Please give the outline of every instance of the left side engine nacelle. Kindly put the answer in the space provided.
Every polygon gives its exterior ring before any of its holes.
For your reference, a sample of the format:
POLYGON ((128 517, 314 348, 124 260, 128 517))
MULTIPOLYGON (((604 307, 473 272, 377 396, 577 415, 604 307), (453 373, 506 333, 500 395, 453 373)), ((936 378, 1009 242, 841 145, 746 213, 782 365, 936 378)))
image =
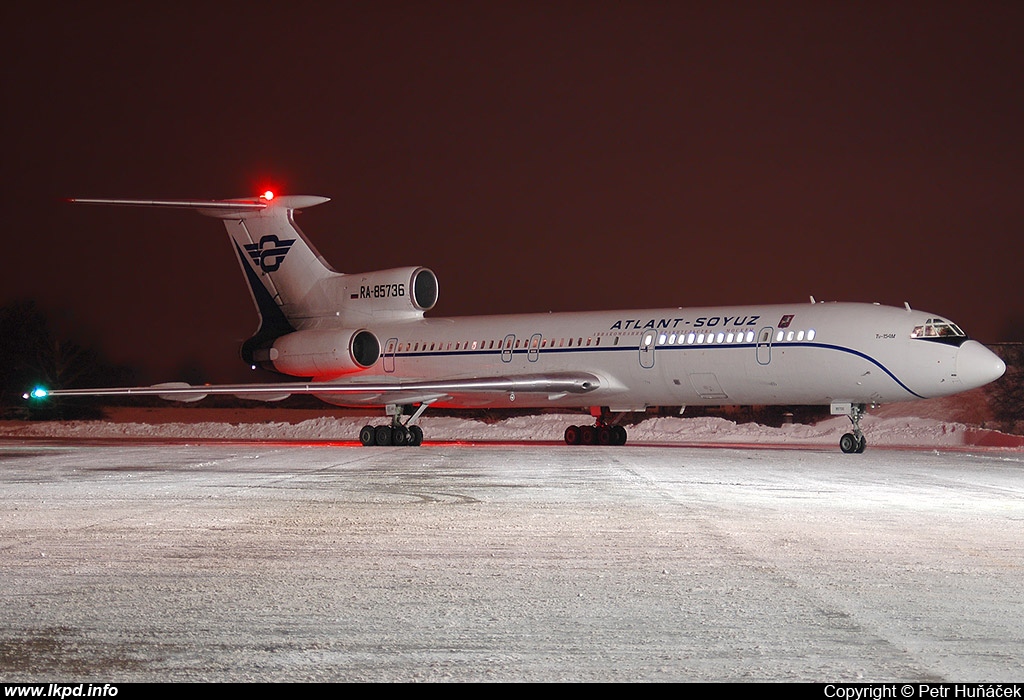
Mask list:
POLYGON ((368 330, 304 330, 291 333, 278 338, 270 347, 255 353, 254 358, 262 366, 288 375, 306 377, 331 378, 363 370, 376 363, 381 354, 380 343, 376 336, 368 330))

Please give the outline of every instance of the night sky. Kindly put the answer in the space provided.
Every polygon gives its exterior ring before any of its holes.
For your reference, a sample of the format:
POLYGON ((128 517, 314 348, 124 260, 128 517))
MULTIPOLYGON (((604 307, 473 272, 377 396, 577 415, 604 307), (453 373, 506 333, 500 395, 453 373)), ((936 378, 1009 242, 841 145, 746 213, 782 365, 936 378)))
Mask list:
POLYGON ((192 213, 74 206, 67 197, 222 198, 253 195, 270 186, 281 193, 326 195, 333 201, 301 214, 299 224, 338 271, 353 272, 409 265, 428 265, 441 280, 436 315, 555 311, 833 300, 904 303, 949 317, 982 342, 1024 339, 1024 3, 551 2, 243 3, 226 7, 187 3, 82 3, 3 11, 4 267, 0 277, 0 303, 33 298, 69 332, 99 346, 115 361, 139 365, 146 381, 176 380, 183 367, 200 367, 211 382, 245 379, 237 347, 256 329, 257 317, 221 223, 192 213))

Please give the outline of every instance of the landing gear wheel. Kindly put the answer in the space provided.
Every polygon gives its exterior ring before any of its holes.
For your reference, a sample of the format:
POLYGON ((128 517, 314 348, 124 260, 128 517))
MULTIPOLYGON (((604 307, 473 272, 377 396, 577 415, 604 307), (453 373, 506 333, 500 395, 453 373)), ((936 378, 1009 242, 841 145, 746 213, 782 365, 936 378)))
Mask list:
POLYGON ((401 425, 396 425, 391 428, 391 444, 395 446, 404 446, 409 443, 410 436, 406 427, 401 425))
POLYGON ((852 433, 845 433, 840 439, 839 443, 841 451, 848 454, 853 453, 862 452, 866 446, 866 440, 860 440, 852 433))
POLYGON ((423 431, 421 427, 417 425, 408 426, 409 438, 407 444, 411 446, 421 446, 423 439, 423 431))
POLYGON ((580 430, 579 426, 571 425, 565 429, 564 435, 564 439, 567 445, 576 445, 580 444, 581 438, 580 430))
POLYGON ((371 425, 366 425, 360 430, 359 437, 360 443, 364 446, 371 446, 375 444, 375 428, 371 425))
POLYGON ((584 445, 595 445, 597 436, 596 433, 596 428, 592 426, 580 426, 580 442, 584 445))
POLYGON ((604 446, 613 444, 612 439, 612 431, 608 426, 597 427, 597 444, 604 446))
POLYGON ((866 450, 867 442, 865 436, 861 435, 858 441, 858 444, 855 451, 857 453, 862 453, 866 450))
POLYGON ((392 430, 390 426, 384 425, 375 427, 375 444, 379 446, 386 446, 391 444, 392 436, 392 430))
POLYGON ((627 432, 625 428, 619 425, 610 427, 612 440, 610 444, 617 446, 625 445, 627 438, 627 432))

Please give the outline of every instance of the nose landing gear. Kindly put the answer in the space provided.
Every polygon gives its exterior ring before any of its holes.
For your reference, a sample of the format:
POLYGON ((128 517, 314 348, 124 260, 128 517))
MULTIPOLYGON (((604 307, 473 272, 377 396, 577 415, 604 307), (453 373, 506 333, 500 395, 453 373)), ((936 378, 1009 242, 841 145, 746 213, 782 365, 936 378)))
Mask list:
POLYGON ((859 425, 860 419, 865 414, 866 406, 863 404, 854 404, 850 406, 847 414, 853 425, 853 432, 844 434, 840 439, 840 448, 843 453, 864 453, 867 444, 866 439, 859 425))

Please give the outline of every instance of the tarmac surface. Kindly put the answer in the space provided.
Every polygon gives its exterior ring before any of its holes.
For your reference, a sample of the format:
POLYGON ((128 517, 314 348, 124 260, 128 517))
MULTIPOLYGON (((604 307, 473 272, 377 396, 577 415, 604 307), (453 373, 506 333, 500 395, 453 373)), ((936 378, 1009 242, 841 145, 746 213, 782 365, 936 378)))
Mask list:
POLYGON ((836 449, 792 450, 676 447, 570 448, 563 445, 429 445, 416 449, 280 443, 190 444, 5 440, 0 449, 0 681, 104 682, 165 681, 1021 681, 1024 672, 1024 452, 1001 450, 947 452, 875 449, 845 456, 836 449))

